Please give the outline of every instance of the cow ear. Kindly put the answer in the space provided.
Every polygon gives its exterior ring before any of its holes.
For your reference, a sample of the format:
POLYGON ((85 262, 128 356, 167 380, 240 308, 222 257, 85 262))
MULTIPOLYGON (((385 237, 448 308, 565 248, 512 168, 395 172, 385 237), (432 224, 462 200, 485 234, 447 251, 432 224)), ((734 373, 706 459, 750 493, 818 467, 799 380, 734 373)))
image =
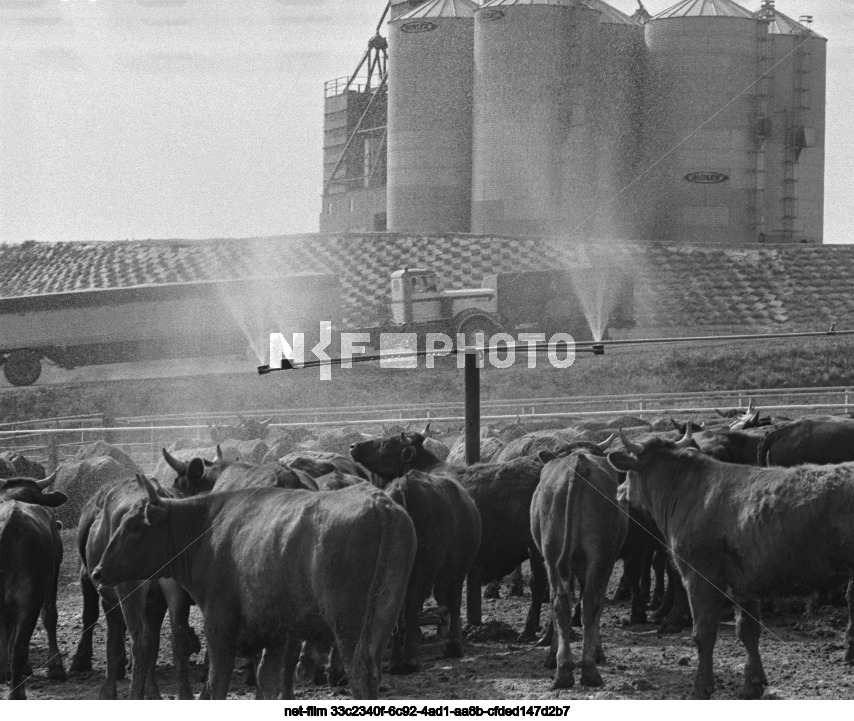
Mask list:
POLYGON ((411 446, 406 446, 402 451, 401 455, 403 462, 411 462, 414 458, 416 454, 416 450, 411 446))
POLYGON ((68 498, 64 493, 56 491, 58 492, 40 493, 36 503, 43 506, 50 507, 57 507, 62 505, 67 502, 68 498))
POLYGON ((548 450, 542 450, 537 454, 540 461, 547 463, 558 458, 557 454, 552 451, 548 450))
POLYGON ((625 451, 615 451, 607 454, 607 459, 610 465, 616 470, 620 472, 625 472, 637 470, 639 466, 637 457, 632 454, 625 451))
POLYGON ((194 483, 200 480, 203 476, 205 472, 205 466, 203 460, 200 458, 193 458, 188 465, 187 473, 187 477, 190 482, 194 483))
POLYGON ((145 505, 145 521, 150 526, 154 526, 162 524, 166 519, 168 511, 161 505, 157 505, 147 502, 145 505))

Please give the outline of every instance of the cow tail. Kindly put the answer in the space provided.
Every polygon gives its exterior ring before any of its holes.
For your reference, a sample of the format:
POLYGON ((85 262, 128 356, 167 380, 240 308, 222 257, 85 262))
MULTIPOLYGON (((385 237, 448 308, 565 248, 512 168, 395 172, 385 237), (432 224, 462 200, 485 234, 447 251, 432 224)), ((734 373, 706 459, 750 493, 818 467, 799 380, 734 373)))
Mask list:
MULTIPOLYGON (((557 562, 557 569, 563 568, 565 563, 569 564, 572 551, 574 522, 575 523, 574 513, 578 500, 580 485, 584 480, 578 472, 578 454, 571 459, 570 473, 566 475, 569 479, 569 487, 566 497, 566 502, 564 518, 566 519, 565 532, 562 549, 557 562)), ((575 601, 573 576, 570 569, 569 577, 569 587, 571 602, 575 601)))
POLYGON ((779 434, 780 429, 775 429, 762 438, 758 446, 756 464, 760 467, 766 467, 770 465, 768 457, 772 446, 779 434))
MULTIPOLYGON (((378 616, 385 605, 384 600, 392 589, 386 588, 388 561, 393 551, 392 540, 397 528, 396 515, 397 508, 391 499, 384 494, 373 503, 376 518, 376 527, 381 531, 376 563, 368 590, 361 631, 355 647, 353 660, 354 692, 355 698, 363 694, 368 698, 377 698, 380 671, 375 658, 373 644, 377 643, 375 626, 377 621, 384 622, 378 616)), ((398 607, 393 614, 395 621, 400 611, 398 607)))

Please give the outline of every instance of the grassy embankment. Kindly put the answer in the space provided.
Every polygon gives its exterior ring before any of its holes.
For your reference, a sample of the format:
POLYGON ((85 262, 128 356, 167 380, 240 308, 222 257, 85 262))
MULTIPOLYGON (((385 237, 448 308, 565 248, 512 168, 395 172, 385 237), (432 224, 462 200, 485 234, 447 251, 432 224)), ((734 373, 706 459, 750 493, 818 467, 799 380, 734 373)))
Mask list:
MULTIPOLYGON (((769 340, 763 343, 711 343, 704 346, 658 346, 612 349, 603 357, 580 356, 570 369, 561 370, 550 367, 545 356, 539 356, 536 369, 528 369, 522 356, 511 369, 487 368, 483 374, 482 395, 484 399, 514 398, 787 387, 812 387, 854 384, 854 368, 851 361, 854 339, 769 340)), ((280 372, 259 378, 249 367, 245 376, 214 376, 134 381, 106 386, 28 388, 1 396, 0 411, 3 421, 88 413, 103 413, 110 417, 142 414, 411 403, 462 399, 462 374, 450 359, 444 359, 433 369, 408 370, 379 368, 372 364, 358 364, 351 370, 333 368, 331 381, 320 381, 317 370, 280 372)))

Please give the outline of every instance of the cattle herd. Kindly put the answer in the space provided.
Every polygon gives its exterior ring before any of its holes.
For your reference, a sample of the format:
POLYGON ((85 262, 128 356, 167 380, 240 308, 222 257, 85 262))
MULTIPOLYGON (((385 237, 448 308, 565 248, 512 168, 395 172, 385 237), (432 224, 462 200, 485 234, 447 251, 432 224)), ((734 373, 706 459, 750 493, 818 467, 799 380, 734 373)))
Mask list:
MULTIPOLYGON (((188 659, 201 645, 189 621, 191 605, 197 605, 203 617, 207 678, 199 698, 226 699, 236 659, 245 659, 259 699, 292 698, 298 666, 326 684, 347 684, 354 699, 377 698, 384 662, 390 673, 417 673, 425 604, 432 596, 439 611, 447 658, 466 654, 463 595, 468 626, 482 625, 481 588, 529 561, 531 602, 519 639, 549 646, 545 664, 554 670, 552 689, 572 688, 578 664, 582 686, 603 685, 598 666, 606 659, 599 622, 616 561, 624 561, 618 595, 631 600, 631 622, 646 622, 650 592, 664 632, 692 624, 699 661, 690 697, 710 698, 714 690, 713 653, 722 612, 734 607, 737 637, 746 650, 742 696, 760 698, 768 684, 759 649, 763 601, 847 584, 848 620, 845 661, 854 662, 854 459, 854 421, 846 417, 765 418, 751 408, 740 414, 720 413, 702 423, 667 420, 656 424, 587 422, 564 428, 482 433, 482 464, 461 464, 462 441, 450 448, 424 430, 388 429, 382 436, 351 438, 349 454, 274 445, 263 459, 226 445, 220 431, 211 430, 216 447, 209 452, 170 446, 152 477, 143 475, 122 452, 105 444, 59 467, 51 476, 17 453, 0 454, 0 667, 10 698, 25 699, 30 639, 40 615, 49 642, 48 679, 61 683, 66 675, 56 638, 58 573, 63 554, 60 527, 76 523, 83 611, 81 638, 68 668, 72 673, 92 670, 93 631, 102 608, 106 623, 106 672, 99 697, 113 699, 130 660, 130 698, 160 698, 156 672, 161 623, 168 611, 179 699, 194 698, 188 659), (581 623, 582 639, 578 663, 571 649, 572 625, 581 623), (542 604, 548 600, 551 613, 541 620, 542 604)), ((269 423, 251 422, 254 438, 268 434, 269 423)))

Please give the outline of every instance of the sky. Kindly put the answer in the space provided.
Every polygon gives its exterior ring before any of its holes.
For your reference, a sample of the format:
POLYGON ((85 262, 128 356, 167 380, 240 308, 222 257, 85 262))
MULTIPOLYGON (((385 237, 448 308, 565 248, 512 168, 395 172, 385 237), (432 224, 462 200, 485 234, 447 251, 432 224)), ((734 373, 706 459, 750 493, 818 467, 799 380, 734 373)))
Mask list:
MULTIPOLYGON (((0 13, 0 241, 239 237, 317 232, 322 184, 322 137, 324 82, 353 72, 384 9, 385 0, 1 0, 0 13)), ((825 242, 854 242, 854 197, 849 186, 854 175, 854 145, 849 130, 854 111, 854 0, 777 0, 777 8, 789 16, 813 15, 813 29, 828 38, 825 242)), ((671 5, 673 0, 646 0, 645 5, 653 15, 671 5)), ((637 6, 637 0, 611 0, 612 5, 630 14, 637 6)), ((742 3, 753 11, 759 0, 742 3)))

